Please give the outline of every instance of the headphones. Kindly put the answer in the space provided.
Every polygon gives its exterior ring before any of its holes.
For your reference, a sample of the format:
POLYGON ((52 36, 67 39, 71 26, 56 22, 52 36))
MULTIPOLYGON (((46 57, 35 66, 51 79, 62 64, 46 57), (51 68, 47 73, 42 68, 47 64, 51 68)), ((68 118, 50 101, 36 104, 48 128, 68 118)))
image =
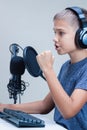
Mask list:
POLYGON ((78 18, 80 24, 80 28, 76 31, 75 40, 75 44, 76 42, 77 47, 85 49, 86 47, 87 49, 87 21, 85 16, 81 8, 77 7, 67 7, 69 8, 65 8, 71 10, 73 13, 74 11, 74 13, 78 18))

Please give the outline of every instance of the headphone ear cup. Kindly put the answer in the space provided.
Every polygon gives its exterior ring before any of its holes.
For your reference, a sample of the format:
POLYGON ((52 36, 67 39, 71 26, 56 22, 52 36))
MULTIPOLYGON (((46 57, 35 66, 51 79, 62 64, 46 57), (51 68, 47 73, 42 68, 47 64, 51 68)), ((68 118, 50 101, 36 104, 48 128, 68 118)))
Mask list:
POLYGON ((83 42, 87 49, 87 29, 84 29, 84 35, 82 37, 83 42))
POLYGON ((83 29, 78 29, 75 36, 75 42, 77 47, 79 48, 83 48, 83 49, 87 48, 87 30, 85 29, 81 30, 83 29))

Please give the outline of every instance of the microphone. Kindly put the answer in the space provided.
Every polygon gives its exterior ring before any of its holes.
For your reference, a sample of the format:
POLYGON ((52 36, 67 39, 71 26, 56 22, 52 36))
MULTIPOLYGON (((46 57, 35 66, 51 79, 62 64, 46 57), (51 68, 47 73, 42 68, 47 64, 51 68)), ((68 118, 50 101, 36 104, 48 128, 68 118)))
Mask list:
POLYGON ((19 56, 16 56, 12 58, 10 62, 10 73, 16 75, 20 75, 24 74, 25 68, 25 66, 23 58, 19 56))
POLYGON ((18 93, 19 95, 24 93, 23 92, 26 88, 25 82, 21 80, 21 75, 23 75, 25 71, 25 66, 23 58, 19 56, 14 56, 11 58, 10 65, 10 72, 12 75, 12 77, 9 81, 8 85, 7 86, 9 94, 9 98, 13 98, 14 100, 14 104, 16 104, 17 97, 18 93))

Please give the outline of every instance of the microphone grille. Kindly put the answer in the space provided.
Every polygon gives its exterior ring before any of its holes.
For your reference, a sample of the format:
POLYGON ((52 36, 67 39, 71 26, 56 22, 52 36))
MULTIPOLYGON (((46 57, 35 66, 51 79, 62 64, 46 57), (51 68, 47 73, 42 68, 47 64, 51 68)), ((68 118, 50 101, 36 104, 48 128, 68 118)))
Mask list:
POLYGON ((23 74, 25 70, 25 66, 23 58, 19 56, 15 56, 11 59, 10 64, 10 70, 11 74, 18 75, 22 75, 23 74))

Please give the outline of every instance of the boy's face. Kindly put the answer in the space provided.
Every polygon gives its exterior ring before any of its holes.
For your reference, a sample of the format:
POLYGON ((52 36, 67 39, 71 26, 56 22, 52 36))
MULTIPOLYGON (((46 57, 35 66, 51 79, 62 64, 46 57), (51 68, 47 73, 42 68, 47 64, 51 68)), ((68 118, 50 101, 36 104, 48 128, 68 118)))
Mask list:
POLYGON ((76 51, 78 49, 75 44, 75 36, 76 32, 73 27, 69 24, 70 23, 64 20, 55 20, 54 23, 54 29, 53 27, 55 35, 55 36, 53 40, 54 40, 55 49, 57 50, 58 54, 64 54, 68 53, 70 55, 76 51))

